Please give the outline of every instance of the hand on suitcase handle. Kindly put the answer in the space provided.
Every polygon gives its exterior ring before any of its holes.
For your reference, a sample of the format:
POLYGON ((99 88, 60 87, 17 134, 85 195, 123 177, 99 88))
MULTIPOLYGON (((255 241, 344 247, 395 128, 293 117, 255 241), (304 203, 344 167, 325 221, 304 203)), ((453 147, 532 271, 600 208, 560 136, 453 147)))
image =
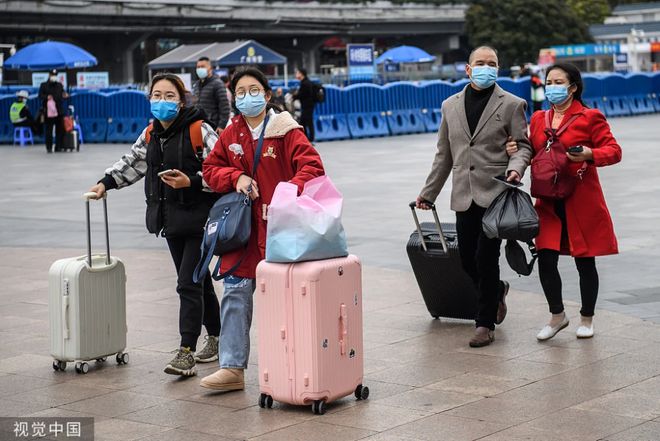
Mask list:
POLYGON ((83 197, 86 201, 93 200, 104 199, 108 197, 108 193, 109 192, 105 191, 105 186, 103 186, 103 193, 99 197, 98 191, 94 191, 94 189, 103 184, 98 184, 91 188, 92 191, 89 191, 85 193, 83 193, 83 197))
MULTIPOLYGON (((428 248, 426 243, 417 214, 415 210, 418 205, 418 200, 423 200, 420 196, 416 201, 410 202, 409 207, 411 208, 413 217, 415 222, 418 234, 421 242, 422 248, 425 252, 428 252, 428 248)), ((432 211, 434 220, 439 234, 440 241, 442 245, 443 251, 447 256, 449 251, 444 234, 437 213, 436 209, 435 204, 426 201, 432 211)))
POLYGON ((416 201, 411 202, 409 205, 412 209, 416 208, 428 210, 429 209, 435 210, 435 204, 423 199, 424 198, 418 197, 416 201))

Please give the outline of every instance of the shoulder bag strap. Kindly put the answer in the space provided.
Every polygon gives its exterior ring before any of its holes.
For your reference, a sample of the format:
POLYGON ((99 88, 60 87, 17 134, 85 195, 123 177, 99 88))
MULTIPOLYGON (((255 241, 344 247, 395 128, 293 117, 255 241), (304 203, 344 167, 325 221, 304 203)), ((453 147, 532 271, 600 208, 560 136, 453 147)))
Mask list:
POLYGON ((268 121, 269 121, 269 114, 267 113, 263 123, 263 127, 260 135, 258 141, 253 162, 252 177, 254 178, 260 161, 263 144, 268 121))

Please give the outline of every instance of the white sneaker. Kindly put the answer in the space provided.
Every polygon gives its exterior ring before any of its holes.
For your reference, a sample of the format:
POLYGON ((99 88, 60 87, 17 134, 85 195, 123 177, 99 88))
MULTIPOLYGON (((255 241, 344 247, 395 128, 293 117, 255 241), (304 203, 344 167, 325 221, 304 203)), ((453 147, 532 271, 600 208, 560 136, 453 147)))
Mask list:
POLYGON ((590 326, 586 326, 582 325, 577 328, 576 334, 577 338, 590 338, 594 336, 594 328, 593 321, 590 326))
POLYGON ((563 319, 557 326, 553 327, 546 325, 536 336, 539 341, 543 341, 548 340, 552 338, 560 331, 565 328, 569 325, 569 319, 565 314, 563 319))

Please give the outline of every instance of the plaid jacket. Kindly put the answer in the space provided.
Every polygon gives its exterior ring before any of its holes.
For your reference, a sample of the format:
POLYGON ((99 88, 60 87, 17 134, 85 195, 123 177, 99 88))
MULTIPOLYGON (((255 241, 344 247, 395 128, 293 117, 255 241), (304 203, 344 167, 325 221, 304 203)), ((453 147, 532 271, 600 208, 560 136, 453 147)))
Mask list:
MULTIPOLYGON (((146 159, 147 151, 146 132, 147 128, 145 128, 131 148, 129 152, 121 157, 114 165, 106 170, 104 174, 112 176, 118 188, 122 188, 133 184, 141 180, 145 175, 147 171, 147 164, 146 159)), ((207 123, 203 123, 201 127, 204 147, 203 152, 203 159, 205 159, 213 149, 218 139, 218 135, 207 123)), ((201 180, 203 191, 212 192, 212 191, 204 180, 201 171, 197 174, 201 180)), ((196 178, 191 176, 191 180, 196 178)))

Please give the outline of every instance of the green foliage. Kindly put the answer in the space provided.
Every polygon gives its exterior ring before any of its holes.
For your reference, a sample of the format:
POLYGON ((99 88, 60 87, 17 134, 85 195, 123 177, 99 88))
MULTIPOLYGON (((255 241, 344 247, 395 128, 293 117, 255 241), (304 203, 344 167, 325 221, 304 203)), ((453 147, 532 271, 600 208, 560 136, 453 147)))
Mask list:
POLYGON ((501 67, 536 61, 539 49, 554 45, 583 43, 591 41, 586 24, 578 19, 564 0, 557 0, 550 2, 543 0, 473 0, 466 14, 466 32, 472 46, 487 45, 495 47, 498 51, 501 67))
POLYGON ((604 19, 610 15, 610 9, 608 0, 567 0, 567 2, 573 12, 580 21, 589 25, 592 24, 600 24, 604 22, 604 19))

